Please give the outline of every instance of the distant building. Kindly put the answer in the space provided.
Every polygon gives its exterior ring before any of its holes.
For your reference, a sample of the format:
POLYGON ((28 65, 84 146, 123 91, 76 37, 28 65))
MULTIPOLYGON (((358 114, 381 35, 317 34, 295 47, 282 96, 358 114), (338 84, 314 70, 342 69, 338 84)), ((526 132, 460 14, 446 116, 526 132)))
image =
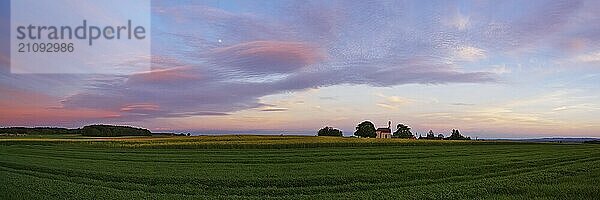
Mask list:
POLYGON ((376 129, 376 138, 392 138, 391 127, 391 121, 388 122, 388 127, 386 128, 380 128, 376 129))

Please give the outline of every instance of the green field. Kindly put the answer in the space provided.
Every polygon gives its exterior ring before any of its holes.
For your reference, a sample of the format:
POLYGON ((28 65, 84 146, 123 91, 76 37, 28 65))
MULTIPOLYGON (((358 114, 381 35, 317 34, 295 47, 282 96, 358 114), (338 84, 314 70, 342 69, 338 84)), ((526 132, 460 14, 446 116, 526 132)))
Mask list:
POLYGON ((505 142, 425 141, 417 140, 276 136, 165 137, 103 138, 88 138, 76 136, 0 137, 0 199, 129 199, 133 198, 158 199, 328 199, 336 198, 373 199, 600 199, 600 144, 544 144, 505 142))

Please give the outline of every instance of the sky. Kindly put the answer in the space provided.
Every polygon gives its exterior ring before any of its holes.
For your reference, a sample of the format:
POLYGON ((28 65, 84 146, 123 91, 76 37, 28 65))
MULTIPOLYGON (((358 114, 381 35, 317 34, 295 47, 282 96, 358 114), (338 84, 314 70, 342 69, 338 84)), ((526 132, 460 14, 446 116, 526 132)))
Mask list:
POLYGON ((474 138, 591 137, 600 137, 600 13, 600 1, 565 0, 561 1, 368 1, 152 1, 151 10, 151 70, 126 75, 95 74, 10 74, 10 6, 7 0, 1 0, 0 8, 0 126, 51 126, 72 127, 101 123, 141 126, 156 131, 187 131, 197 133, 217 133, 314 134, 325 125, 342 129, 345 135, 351 135, 358 123, 368 119, 378 127, 387 127, 387 122, 408 124, 414 133, 424 134, 430 130, 447 135, 454 129, 474 138))

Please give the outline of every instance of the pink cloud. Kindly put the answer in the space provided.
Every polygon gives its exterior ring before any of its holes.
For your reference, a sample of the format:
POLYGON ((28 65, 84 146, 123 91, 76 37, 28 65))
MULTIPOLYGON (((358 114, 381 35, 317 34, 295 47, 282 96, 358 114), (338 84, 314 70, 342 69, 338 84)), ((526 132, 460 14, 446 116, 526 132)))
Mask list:
POLYGON ((52 100, 50 96, 40 93, 33 92, 17 88, 12 88, 5 86, 0 85, 0 94, 2 94, 2 97, 0 97, 0 107, 7 109, 11 106, 25 106, 33 104, 43 104, 48 102, 52 100))
POLYGON ((277 73, 286 73, 294 71, 298 69, 324 60, 326 57, 325 53, 315 46, 310 44, 299 42, 277 41, 255 41, 214 49, 215 61, 218 64, 225 65, 240 69, 254 72, 277 73))
POLYGON ((151 103, 141 103, 139 104, 132 104, 126 105, 120 109, 120 111, 127 112, 154 111, 158 111, 160 107, 159 105, 151 103))
POLYGON ((41 93, 15 88, 0 86, 0 93, 4 95, 0 99, 0 124, 7 126, 77 126, 92 121, 97 122, 98 119, 108 119, 118 117, 120 113, 105 110, 82 108, 69 109, 61 107, 58 98, 41 93))
POLYGON ((174 67, 176 68, 161 69, 157 69, 146 72, 138 73, 130 76, 127 83, 166 83, 171 82, 184 81, 199 80, 200 76, 196 73, 191 73, 191 68, 187 67, 174 67))
POLYGON ((10 63, 10 59, 9 56, 4 54, 0 53, 0 65, 8 65, 10 63))

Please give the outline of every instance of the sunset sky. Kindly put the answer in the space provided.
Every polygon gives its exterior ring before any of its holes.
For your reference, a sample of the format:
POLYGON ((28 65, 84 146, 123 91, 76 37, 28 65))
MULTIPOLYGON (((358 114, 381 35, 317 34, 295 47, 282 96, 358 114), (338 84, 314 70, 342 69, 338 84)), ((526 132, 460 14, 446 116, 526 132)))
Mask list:
POLYGON ((483 138, 578 137, 600 137, 600 5, 600 1, 477 1, 261 1, 152 1, 152 70, 129 75, 55 74, 10 74, 10 6, 7 0, 1 0, 0 7, 0 126, 53 126, 76 127, 92 123, 122 124, 146 127, 154 131, 190 131, 196 133, 223 133, 316 134, 316 130, 326 125, 342 129, 345 135, 351 135, 359 122, 370 119, 376 126, 387 126, 387 122, 408 124, 416 132, 423 134, 430 130, 447 135, 453 129, 459 128, 464 135, 483 138))

